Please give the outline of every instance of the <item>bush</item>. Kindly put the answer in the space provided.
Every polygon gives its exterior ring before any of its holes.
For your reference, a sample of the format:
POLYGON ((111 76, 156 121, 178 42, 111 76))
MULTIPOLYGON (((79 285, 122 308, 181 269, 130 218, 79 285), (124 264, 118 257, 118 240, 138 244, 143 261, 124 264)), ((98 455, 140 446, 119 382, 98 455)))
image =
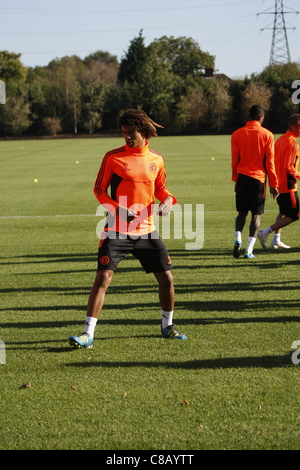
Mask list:
POLYGON ((62 128, 60 119, 56 118, 47 117, 43 118, 43 129, 46 134, 54 136, 61 132, 62 132, 62 128))

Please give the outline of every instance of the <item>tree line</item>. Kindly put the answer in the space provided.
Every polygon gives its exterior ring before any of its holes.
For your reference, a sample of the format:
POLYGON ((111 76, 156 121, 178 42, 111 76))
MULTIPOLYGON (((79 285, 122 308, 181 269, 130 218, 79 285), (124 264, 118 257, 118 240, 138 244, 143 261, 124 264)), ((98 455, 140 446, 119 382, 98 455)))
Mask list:
POLYGON ((202 49, 193 38, 163 36, 146 46, 142 31, 131 41, 127 51, 119 62, 117 57, 107 52, 98 51, 82 59, 75 55, 53 60, 45 67, 26 68, 22 63, 20 54, 0 50, 0 79, 6 83, 6 104, 0 106, 0 137, 25 135, 32 136, 67 134, 97 134, 117 131, 118 116, 129 107, 142 109, 165 128, 165 133, 224 133, 243 125, 247 119, 247 113, 252 104, 260 104, 267 112, 266 124, 274 132, 284 131, 291 114, 300 111, 292 101, 292 83, 300 78, 300 65, 296 63, 268 66, 261 73, 235 80, 215 72, 215 57, 202 49))

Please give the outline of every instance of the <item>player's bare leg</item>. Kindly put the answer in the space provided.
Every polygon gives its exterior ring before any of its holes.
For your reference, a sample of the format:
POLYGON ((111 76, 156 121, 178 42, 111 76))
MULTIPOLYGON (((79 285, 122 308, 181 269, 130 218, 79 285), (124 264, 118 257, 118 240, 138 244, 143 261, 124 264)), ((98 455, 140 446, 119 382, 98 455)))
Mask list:
POLYGON ((254 254, 253 256, 253 251, 254 247, 258 234, 260 226, 261 218, 261 216, 257 214, 252 214, 251 223, 250 222, 249 233, 248 244, 246 249, 244 258, 249 259, 255 258, 254 254))
POLYGON ((105 296, 107 290, 112 280, 113 275, 113 271, 109 270, 102 270, 97 273, 95 278, 94 283, 91 290, 88 301, 87 313, 87 317, 92 317, 98 319, 104 304, 105 296))
POLYGON ((258 236, 264 249, 267 249, 267 244, 268 236, 274 231, 274 237, 271 246, 276 249, 281 248, 289 249, 290 247, 282 243, 280 239, 281 229, 296 221, 289 217, 282 214, 279 214, 274 224, 266 229, 259 232, 258 236))
POLYGON ((174 298, 175 298, 173 278, 171 271, 166 271, 168 272, 156 273, 155 272, 155 276, 159 284, 159 298, 162 310, 169 311, 174 311, 174 298))
POLYGON ((93 344, 94 333, 97 322, 98 319, 103 306, 106 292, 111 282, 113 275, 113 271, 109 270, 102 270, 97 273, 89 296, 88 303, 86 318, 86 330, 82 335, 78 336, 71 336, 69 339, 70 345, 76 348, 91 348, 93 344))
POLYGON ((248 213, 249 212, 239 212, 237 217, 236 218, 235 225, 236 231, 243 232, 243 231, 246 221, 248 213))
POLYGON ((234 244, 233 255, 236 259, 240 257, 240 252, 242 245, 242 233, 245 225, 248 212, 239 212, 235 222, 235 231, 236 229, 234 244))

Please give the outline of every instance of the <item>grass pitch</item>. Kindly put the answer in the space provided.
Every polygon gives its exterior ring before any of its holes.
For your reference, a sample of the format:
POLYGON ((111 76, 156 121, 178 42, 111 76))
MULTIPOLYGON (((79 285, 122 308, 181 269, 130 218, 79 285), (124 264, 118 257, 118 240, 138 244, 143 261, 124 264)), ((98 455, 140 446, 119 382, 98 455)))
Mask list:
MULTIPOLYGON (((0 339, 6 344, 6 364, 0 364, 0 450, 98 450, 299 449, 299 366, 292 363, 292 342, 300 340, 299 317, 299 227, 298 222, 284 229, 283 240, 293 247, 288 251, 263 251, 257 241, 254 260, 234 259, 232 255, 235 213, 234 194, 230 168, 230 137, 167 137, 151 140, 151 147, 163 153, 166 161, 169 189, 178 197, 180 204, 205 204, 205 238, 203 250, 185 251, 186 240, 165 240, 173 261, 176 292, 175 323, 189 337, 189 341, 171 341, 160 338, 160 315, 156 285, 152 276, 145 274, 131 256, 120 264, 107 295, 105 307, 96 330, 94 349, 74 351, 68 346, 67 337, 83 331, 87 299, 95 275, 98 240, 96 233, 98 204, 91 191, 104 152, 123 144, 122 139, 91 139, 0 142, 1 182, 0 217, 1 235, 0 282, 0 339)), ((262 223, 263 229, 273 222, 277 214, 276 203, 269 197, 262 223)))

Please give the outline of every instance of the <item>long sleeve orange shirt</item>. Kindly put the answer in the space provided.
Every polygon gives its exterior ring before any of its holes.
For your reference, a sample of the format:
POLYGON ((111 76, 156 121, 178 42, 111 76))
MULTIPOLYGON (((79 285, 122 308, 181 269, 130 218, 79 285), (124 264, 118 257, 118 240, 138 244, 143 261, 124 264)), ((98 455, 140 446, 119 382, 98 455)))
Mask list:
POLYGON ((278 187, 278 179, 276 173, 274 159, 274 137, 272 133, 265 128, 257 121, 248 121, 246 125, 233 133, 231 140, 232 166, 232 180, 237 182, 239 173, 253 178, 265 183, 268 174, 269 179, 269 187, 278 187))
POLYGON ((279 181, 279 185, 278 188, 280 193, 287 193, 293 191, 297 191, 298 185, 297 180, 300 179, 300 172, 298 171, 299 159, 299 145, 297 142, 297 137, 289 130, 277 140, 275 144, 275 166, 279 181))
POLYGON ((170 193, 166 186, 166 174, 163 156, 149 148, 148 143, 143 147, 131 148, 127 145, 111 151, 104 156, 94 187, 94 193, 99 202, 108 210, 108 222, 106 230, 123 233, 129 235, 144 235, 155 230, 153 219, 153 210, 156 197, 162 203, 168 195, 173 198, 173 204, 177 204, 177 199, 170 193), (120 205, 133 210, 138 214, 138 218, 129 223, 120 217, 115 211, 120 205), (110 187, 110 194, 107 193, 110 187))

